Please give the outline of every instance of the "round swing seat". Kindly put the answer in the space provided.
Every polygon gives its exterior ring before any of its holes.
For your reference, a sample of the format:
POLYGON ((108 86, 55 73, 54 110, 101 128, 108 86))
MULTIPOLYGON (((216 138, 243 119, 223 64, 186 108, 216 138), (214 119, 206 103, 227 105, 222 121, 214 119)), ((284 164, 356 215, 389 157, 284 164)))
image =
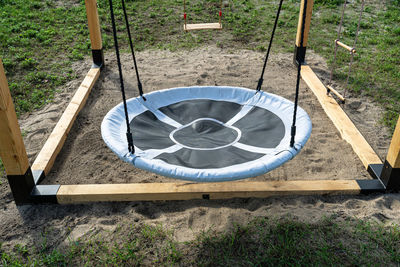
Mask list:
POLYGON ((297 155, 308 139, 312 128, 310 119, 306 112, 299 107, 296 122, 297 128, 294 147, 290 147, 291 125, 293 115, 294 103, 282 97, 272 94, 243 88, 222 86, 208 86, 206 87, 193 87, 175 88, 152 92, 144 95, 146 100, 140 97, 129 99, 127 103, 129 122, 135 148, 134 154, 129 152, 126 135, 127 129, 123 103, 118 105, 108 112, 101 125, 102 137, 109 148, 123 160, 132 164, 136 167, 166 176, 190 181, 207 182, 228 181, 257 176, 269 172, 297 155))

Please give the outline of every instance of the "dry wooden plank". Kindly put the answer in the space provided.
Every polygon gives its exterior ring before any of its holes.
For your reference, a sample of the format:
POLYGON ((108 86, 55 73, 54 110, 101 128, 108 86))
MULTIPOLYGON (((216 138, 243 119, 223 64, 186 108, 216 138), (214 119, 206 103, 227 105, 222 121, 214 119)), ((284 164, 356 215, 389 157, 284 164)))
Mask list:
POLYGON ((4 68, 3 67, 2 60, 0 57, 0 110, 1 110, 5 111, 9 105, 11 101, 10 102, 11 96, 10 98, 10 93, 7 80, 5 74, 4 68))
POLYGON ((0 156, 6 171, 7 175, 24 175, 28 169, 29 163, 21 133, 13 102, 11 96, 2 62, 0 58, 0 131, 0 156))
POLYGON ((345 102, 345 98, 331 86, 329 85, 325 86, 328 88, 330 92, 337 96, 343 103, 345 102))
POLYGON ((349 46, 338 40, 335 40, 335 43, 343 48, 347 50, 351 53, 356 53, 356 50, 352 47, 349 46))
POLYGON ((355 180, 316 180, 312 181, 279 181, 257 182, 237 182, 203 183, 147 183, 125 184, 101 184, 79 185, 61 185, 57 194, 57 199, 60 204, 67 204, 89 202, 114 201, 141 201, 164 200, 178 200, 201 199, 205 197, 212 199, 244 198, 255 197, 262 198, 279 195, 300 195, 323 194, 356 194, 360 193, 360 187, 355 180))
POLYGON ((183 25, 185 31, 198 30, 203 30, 218 29, 218 30, 222 29, 222 24, 218 23, 203 23, 201 24, 187 24, 183 25))
POLYGON ((102 41, 100 27, 98 13, 97 5, 97 1, 95 0, 85 0, 85 3, 87 16, 89 31, 91 42, 91 48, 95 50, 101 50, 102 48, 102 41))
POLYGON ((362 135, 336 101, 326 94, 326 89, 322 82, 318 78, 309 66, 303 65, 301 70, 301 74, 303 79, 311 90, 313 91, 319 101, 325 112, 331 120, 340 133, 342 138, 349 143, 362 162, 365 168, 367 169, 369 164, 380 164, 382 163, 380 159, 362 135))
POLYGON ((386 159, 390 164, 393 168, 400 168, 400 115, 395 129, 391 142, 386 159))
MULTIPOLYGON (((309 31, 311 22, 312 12, 313 8, 314 0, 308 0, 307 3, 306 17, 305 22, 303 43, 303 47, 307 46, 309 31)), ((301 35, 303 19, 304 7, 304 0, 302 0, 301 3, 300 7, 300 11, 298 25, 296 39, 296 46, 300 48, 301 39, 301 35)))
POLYGON ((79 112, 84 106, 92 88, 94 85, 100 74, 100 68, 92 68, 86 76, 75 94, 58 122, 32 165, 32 170, 41 170, 48 174, 57 156, 60 151, 73 124, 79 112))

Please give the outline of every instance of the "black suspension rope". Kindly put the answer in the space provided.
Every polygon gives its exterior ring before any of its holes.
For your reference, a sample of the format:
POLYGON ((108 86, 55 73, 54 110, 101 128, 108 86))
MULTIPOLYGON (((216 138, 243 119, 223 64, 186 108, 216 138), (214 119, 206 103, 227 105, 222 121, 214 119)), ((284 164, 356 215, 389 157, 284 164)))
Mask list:
POLYGON ((140 80, 138 69, 136 61, 135 53, 134 51, 132 39, 130 29, 129 22, 127 14, 124 0, 121 0, 122 4, 127 31, 129 39, 130 48, 134 65, 137 79, 138 88, 140 96, 146 101, 146 99, 147 98, 143 97, 143 89, 142 84, 140 80))
MULTIPOLYGON (((299 91, 301 68, 302 64, 301 62, 297 62, 298 67, 297 70, 296 92, 295 97, 295 102, 293 115, 293 119, 291 129, 291 134, 290 147, 294 147, 295 138, 296 132, 296 118, 298 105, 299 91)), ((302 28, 301 33, 300 46, 298 47, 303 47, 304 37, 307 8, 307 0, 304 0, 303 14, 302 21, 302 28)))
POLYGON ((268 60, 274 37, 275 31, 276 30, 279 17, 283 1, 284 0, 280 0, 279 6, 277 12, 273 29, 270 40, 266 56, 265 58, 263 67, 261 75, 256 88, 257 92, 260 91, 263 83, 264 71, 265 73, 266 65, 268 60))
POLYGON ((109 0, 110 9, 112 24, 114 42, 118 66, 119 73, 120 85, 123 101, 125 116, 127 127, 127 133, 126 133, 128 144, 128 148, 129 152, 134 153, 133 137, 130 131, 130 129, 128 113, 126 101, 125 91, 123 79, 122 69, 119 51, 115 21, 113 9, 113 5, 112 0, 109 0))

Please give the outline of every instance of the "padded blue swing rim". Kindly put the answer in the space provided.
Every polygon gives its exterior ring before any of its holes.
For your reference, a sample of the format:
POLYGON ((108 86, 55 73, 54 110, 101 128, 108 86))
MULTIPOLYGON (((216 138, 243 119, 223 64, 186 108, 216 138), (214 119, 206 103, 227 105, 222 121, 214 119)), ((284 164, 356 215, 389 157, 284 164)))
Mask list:
POLYGON ((247 105, 250 98, 256 99, 251 104, 268 110, 280 117, 285 127, 285 135, 276 149, 276 155, 266 155, 256 160, 222 168, 208 169, 196 169, 170 164, 158 159, 147 159, 141 156, 143 151, 135 146, 135 154, 129 153, 126 137, 126 124, 123 103, 119 104, 110 110, 104 118, 100 128, 103 139, 109 148, 122 160, 132 164, 138 168, 169 177, 185 180, 200 182, 212 182, 231 181, 258 176, 266 173, 278 167, 298 154, 311 135, 312 124, 308 114, 299 106, 295 122, 297 126, 294 147, 289 146, 294 103, 280 96, 260 91, 257 98, 253 97, 257 91, 245 88, 228 86, 193 86, 191 87, 179 87, 160 90, 144 94, 146 101, 139 97, 132 98, 127 101, 128 112, 130 121, 136 116, 150 109, 154 111, 162 107, 182 101, 196 99, 204 99, 234 102, 243 105, 247 105))

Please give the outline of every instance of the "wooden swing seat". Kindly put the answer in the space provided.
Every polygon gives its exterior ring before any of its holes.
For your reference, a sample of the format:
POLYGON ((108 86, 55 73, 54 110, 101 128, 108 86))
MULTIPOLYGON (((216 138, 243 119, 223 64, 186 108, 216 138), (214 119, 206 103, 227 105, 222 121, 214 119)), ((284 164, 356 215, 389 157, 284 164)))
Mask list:
POLYGON ((200 30, 208 30, 212 29, 221 30, 222 28, 222 24, 218 23, 199 23, 197 24, 184 24, 183 27, 185 31, 200 30))

